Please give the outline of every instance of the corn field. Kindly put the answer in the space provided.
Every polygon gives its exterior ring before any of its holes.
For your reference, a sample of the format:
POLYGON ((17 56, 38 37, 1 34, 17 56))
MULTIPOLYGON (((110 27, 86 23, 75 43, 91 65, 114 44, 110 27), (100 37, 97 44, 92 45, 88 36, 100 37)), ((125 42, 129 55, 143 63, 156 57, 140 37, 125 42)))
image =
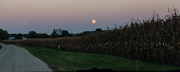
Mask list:
POLYGON ((178 65, 180 66, 180 38, 180 15, 178 15, 176 11, 170 15, 166 15, 164 19, 160 19, 158 15, 154 14, 152 19, 150 20, 142 20, 144 21, 136 20, 133 21, 128 25, 117 27, 116 27, 112 30, 108 30, 104 32, 93 34, 87 36, 81 37, 68 37, 64 38, 44 39, 34 39, 11 41, 13 40, 7 40, 3 41, 4 43, 19 44, 27 44, 46 47, 57 49, 59 44, 62 50, 78 52, 94 53, 101 54, 115 55, 118 56, 131 58, 150 61, 165 64, 169 64, 178 65))

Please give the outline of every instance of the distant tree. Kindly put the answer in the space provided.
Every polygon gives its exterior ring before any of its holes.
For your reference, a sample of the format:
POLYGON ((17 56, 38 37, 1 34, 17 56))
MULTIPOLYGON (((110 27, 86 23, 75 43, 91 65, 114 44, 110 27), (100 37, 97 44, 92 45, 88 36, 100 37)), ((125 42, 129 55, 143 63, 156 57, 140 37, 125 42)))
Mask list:
POLYGON ((9 37, 14 37, 18 34, 16 34, 12 33, 14 34, 9 34, 9 37))
POLYGON ((15 38, 16 39, 22 39, 22 36, 24 36, 20 33, 16 35, 15 38))
POLYGON ((62 33, 62 29, 58 28, 59 29, 55 29, 55 30, 57 34, 57 35, 61 35, 62 33))
POLYGON ((23 34, 23 38, 24 37, 28 38, 28 34, 23 34))
POLYGON ((28 37, 31 38, 37 38, 37 33, 35 31, 31 31, 28 33, 28 37))
POLYGON ((75 34, 73 34, 73 37, 81 37, 87 35, 89 35, 95 33, 95 31, 83 31, 83 32, 75 34))
POLYGON ((9 35, 7 31, 3 31, 4 37, 4 39, 8 39, 9 37, 9 35))
POLYGON ((49 38, 49 35, 45 33, 39 33, 38 36, 38 38, 49 38))
POLYGON ((58 33, 57 35, 55 28, 51 34, 51 37, 54 38, 58 37, 58 33))
POLYGON ((83 31, 82 35, 83 33, 83 35, 87 35, 91 34, 91 31, 83 31))
POLYGON ((68 36, 71 37, 75 34, 70 33, 68 36))
POLYGON ((8 32, 2 29, 0 29, 0 40, 4 40, 9 38, 9 36, 8 32))
POLYGON ((100 28, 97 28, 96 31, 97 32, 101 32, 104 31, 100 28))
POLYGON ((62 37, 66 37, 69 36, 69 32, 65 30, 62 30, 62 37))

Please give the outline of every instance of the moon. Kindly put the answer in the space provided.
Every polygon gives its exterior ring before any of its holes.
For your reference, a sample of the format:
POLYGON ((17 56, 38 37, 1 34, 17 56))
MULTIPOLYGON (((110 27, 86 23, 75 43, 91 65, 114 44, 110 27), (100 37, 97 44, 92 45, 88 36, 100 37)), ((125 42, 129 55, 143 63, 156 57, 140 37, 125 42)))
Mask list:
POLYGON ((96 22, 95 18, 94 20, 93 18, 92 23, 95 24, 96 22))

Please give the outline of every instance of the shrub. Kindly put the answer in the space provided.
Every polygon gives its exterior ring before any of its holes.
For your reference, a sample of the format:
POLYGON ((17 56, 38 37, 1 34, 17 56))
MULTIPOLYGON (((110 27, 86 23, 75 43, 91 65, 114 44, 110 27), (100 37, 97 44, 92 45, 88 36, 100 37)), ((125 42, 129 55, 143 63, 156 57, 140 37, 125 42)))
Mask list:
POLYGON ((0 28, 0 41, 3 40, 10 38, 9 37, 9 35, 7 31, 0 28))

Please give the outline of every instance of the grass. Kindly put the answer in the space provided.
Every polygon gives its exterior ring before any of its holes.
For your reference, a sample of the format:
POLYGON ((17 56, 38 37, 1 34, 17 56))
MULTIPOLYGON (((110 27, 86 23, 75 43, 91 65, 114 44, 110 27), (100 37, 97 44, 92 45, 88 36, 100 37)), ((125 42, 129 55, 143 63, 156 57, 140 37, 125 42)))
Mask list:
POLYGON ((162 65, 160 64, 143 61, 121 57, 107 55, 97 54, 83 53, 73 52, 69 52, 60 50, 52 49, 48 48, 40 47, 25 45, 17 45, 26 49, 31 53, 41 59, 49 65, 53 70, 57 71, 72 71, 88 69, 96 67, 97 68, 111 68, 116 71, 163 71, 176 70, 180 70, 180 67, 169 65, 162 65))

